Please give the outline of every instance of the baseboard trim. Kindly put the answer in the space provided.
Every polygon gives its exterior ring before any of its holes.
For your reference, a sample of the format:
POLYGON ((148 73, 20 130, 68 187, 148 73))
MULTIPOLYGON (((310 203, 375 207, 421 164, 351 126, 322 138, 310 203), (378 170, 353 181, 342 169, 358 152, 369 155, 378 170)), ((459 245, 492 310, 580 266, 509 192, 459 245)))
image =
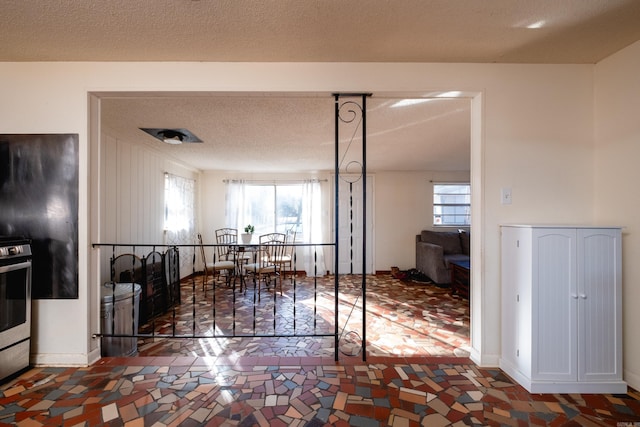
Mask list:
MULTIPOLYGON (((83 353, 79 354, 61 353, 45 353, 47 354, 40 353, 31 355, 31 361, 32 365, 37 367, 44 366, 79 367, 85 367, 90 365, 94 361, 99 359, 97 356, 97 359, 93 350, 90 354, 83 353)), ((98 351, 98 355, 99 357, 99 349, 98 351)))
POLYGON ((624 371, 624 379, 629 386, 635 390, 640 390, 640 375, 636 373, 634 373, 626 369, 624 371))
POLYGON ((472 347, 470 351, 470 358, 474 363, 480 367, 485 368, 492 368, 499 367, 500 363, 500 356, 493 354, 482 354, 476 349, 472 347))

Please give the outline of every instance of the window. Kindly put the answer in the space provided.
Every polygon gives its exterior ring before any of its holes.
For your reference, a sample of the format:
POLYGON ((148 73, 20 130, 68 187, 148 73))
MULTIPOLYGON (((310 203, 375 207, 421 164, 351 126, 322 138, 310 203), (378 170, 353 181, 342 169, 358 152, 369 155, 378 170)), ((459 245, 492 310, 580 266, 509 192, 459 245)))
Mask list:
MULTIPOLYGON (((278 232, 285 233, 290 230, 296 230, 296 242, 313 243, 322 243, 324 237, 322 191, 320 180, 315 179, 291 182, 277 181, 268 183, 239 180, 226 180, 227 189, 225 210, 226 226, 242 231, 247 224, 252 224, 255 228, 254 234, 260 235, 265 233, 278 232)), ((323 249, 315 246, 299 246, 296 251, 298 268, 305 271, 309 275, 323 275, 326 270, 323 249)))
POLYGON ((433 224, 439 226, 459 226, 470 225, 470 184, 466 183, 440 183, 433 185, 433 224))
POLYGON ((171 232, 190 232, 194 229, 195 217, 194 213, 195 197, 195 181, 167 173, 165 175, 165 230, 171 232))
POLYGON ((285 233, 293 229, 302 232, 302 222, 301 217, 303 193, 303 184, 246 184, 245 223, 254 225, 256 234, 275 232, 285 233))
MULTIPOLYGON (((194 242, 195 226, 195 180, 185 178, 167 173, 165 173, 165 192, 164 207, 165 217, 164 232, 165 244, 169 245, 190 244, 194 242)), ((192 267, 191 262, 193 255, 193 248, 188 247, 180 248, 180 271, 190 271, 192 267)))

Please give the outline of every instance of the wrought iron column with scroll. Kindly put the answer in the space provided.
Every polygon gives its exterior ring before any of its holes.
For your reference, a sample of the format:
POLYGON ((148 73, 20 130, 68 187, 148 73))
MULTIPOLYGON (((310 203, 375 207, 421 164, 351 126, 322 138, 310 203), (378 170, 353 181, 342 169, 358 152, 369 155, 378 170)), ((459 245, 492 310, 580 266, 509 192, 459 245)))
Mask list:
MULTIPOLYGON (((361 286, 362 308, 362 334, 360 348, 363 361, 366 361, 366 247, 367 243, 366 226, 366 99, 372 95, 368 93, 335 93, 335 225, 335 293, 337 297, 339 289, 339 227, 339 184, 341 179, 349 184, 350 198, 349 211, 349 237, 350 271, 353 275, 353 231, 353 183, 362 180, 362 279, 361 286), (352 131, 341 145, 340 135, 341 125, 352 131), (362 146, 361 153, 358 153, 354 141, 361 140, 362 146), (357 135, 360 130, 360 139, 357 135)), ((339 341, 343 338, 349 318, 346 320, 340 337, 336 328, 336 350, 340 345, 339 341)), ((338 298, 335 300, 335 324, 338 329, 338 298)), ((357 336, 356 331, 348 332, 357 336)), ((352 309, 358 304, 356 300, 352 309)))

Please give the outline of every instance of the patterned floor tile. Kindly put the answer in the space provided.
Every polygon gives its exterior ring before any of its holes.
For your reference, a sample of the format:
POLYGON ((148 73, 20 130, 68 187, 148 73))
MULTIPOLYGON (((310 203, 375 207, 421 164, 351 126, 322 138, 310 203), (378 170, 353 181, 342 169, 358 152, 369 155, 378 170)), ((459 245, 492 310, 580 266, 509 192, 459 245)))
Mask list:
MULTIPOLYGON (((103 358, 93 366, 80 368, 40 367, 31 369, 0 385, 0 425, 37 426, 77 425, 82 426, 307 426, 464 426, 469 425, 488 426, 605 426, 640 425, 640 394, 634 390, 622 395, 531 395, 497 369, 481 369, 464 357, 455 357, 452 349, 468 340, 468 320, 463 320, 454 341, 411 347, 417 338, 400 342, 384 338, 386 330, 370 332, 380 343, 368 352, 366 361, 340 352, 336 363, 333 351, 324 352, 322 346, 314 349, 305 339, 297 352, 287 340, 250 340, 244 343, 230 341, 203 355, 183 343, 141 343, 140 357, 121 357, 103 358), (395 354, 398 345, 413 349, 403 356, 395 354), (424 351, 428 348, 448 348, 444 356, 437 351, 424 351), (250 352, 240 350, 252 344, 250 352), (280 351, 280 345, 292 351, 280 351)), ((414 308, 397 310, 397 316, 388 315, 393 306, 370 309, 380 317, 375 320, 382 329, 401 324, 410 331, 415 331, 415 317, 429 318, 429 324, 439 323, 417 303, 416 295, 429 293, 429 298, 443 299, 458 310, 464 301, 447 299, 442 289, 395 289, 399 284, 385 279, 380 281, 378 291, 386 298, 394 297, 397 305, 404 298, 410 299, 414 308)))
MULTIPOLYGON (((294 327, 297 333, 334 333, 334 276, 315 278, 298 277, 295 282, 285 280, 283 297, 276 295, 275 301, 267 293, 258 304, 252 286, 248 286, 246 293, 235 292, 223 283, 218 283, 214 293, 210 284, 204 293, 200 276, 182 284, 182 305, 140 327, 143 332, 168 333, 175 326, 176 332, 185 334, 230 335, 234 329, 239 334, 293 334, 294 327), (254 324, 253 319, 257 316, 258 322, 254 324), (276 312, 274 328, 274 305, 276 312)), ((367 354, 374 356, 408 356, 415 355, 468 357, 469 353, 469 301, 452 294, 449 289, 422 283, 402 282, 388 274, 367 276, 367 301, 366 334, 367 354)), ((255 355, 290 357, 318 356, 333 357, 335 353, 334 337, 318 338, 311 337, 283 338, 256 337, 248 338, 235 338, 165 339, 152 338, 139 340, 138 351, 140 356, 184 355, 201 357, 233 354, 238 356, 255 355)), ((347 276, 340 279, 339 318, 340 332, 339 349, 344 355, 361 356, 363 329, 361 276, 347 276)))

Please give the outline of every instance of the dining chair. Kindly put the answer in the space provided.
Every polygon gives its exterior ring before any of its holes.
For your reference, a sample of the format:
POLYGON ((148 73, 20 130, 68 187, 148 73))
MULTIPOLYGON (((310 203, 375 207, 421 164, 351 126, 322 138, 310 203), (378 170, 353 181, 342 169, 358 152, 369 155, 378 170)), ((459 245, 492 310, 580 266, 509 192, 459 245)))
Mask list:
POLYGON ((216 230, 215 231, 217 245, 216 250, 219 260, 235 261, 236 257, 240 256, 244 261, 246 263, 250 257, 247 253, 238 253, 238 230, 231 228, 221 228, 216 230))
POLYGON ((208 276, 210 272, 213 279, 212 281, 214 289, 216 276, 219 276, 224 270, 226 273, 225 281, 229 286, 231 277, 234 274, 236 265, 234 261, 230 260, 216 260, 215 252, 213 262, 207 262, 205 250, 202 239, 201 233, 197 233, 197 237, 200 248, 201 256, 204 268, 203 291, 206 291, 206 286, 208 283, 208 276))
MULTIPOLYGON (((260 300, 261 282, 265 282, 266 286, 272 279, 274 286, 274 294, 277 279, 281 273, 281 265, 273 261, 282 257, 284 252, 286 235, 283 233, 269 233, 259 236, 259 242, 258 251, 255 252, 253 262, 244 265, 243 269, 244 273, 253 277, 254 289, 257 284, 258 301, 260 300)), ((280 281, 280 295, 282 295, 282 286, 280 281)))
POLYGON ((279 266, 280 275, 279 273, 280 290, 282 288, 282 282, 283 276, 286 276, 287 270, 293 278, 293 263, 295 247, 294 244, 295 243, 296 231, 292 229, 287 231, 285 239, 285 246, 283 252, 281 256, 277 256, 272 258, 272 262, 279 266), (285 267, 288 266, 288 270, 285 267))
POLYGON ((238 230, 231 228, 221 228, 215 230, 216 242, 218 246, 216 246, 216 251, 218 260, 232 260, 235 254, 233 251, 233 246, 237 244, 238 236, 238 230))

